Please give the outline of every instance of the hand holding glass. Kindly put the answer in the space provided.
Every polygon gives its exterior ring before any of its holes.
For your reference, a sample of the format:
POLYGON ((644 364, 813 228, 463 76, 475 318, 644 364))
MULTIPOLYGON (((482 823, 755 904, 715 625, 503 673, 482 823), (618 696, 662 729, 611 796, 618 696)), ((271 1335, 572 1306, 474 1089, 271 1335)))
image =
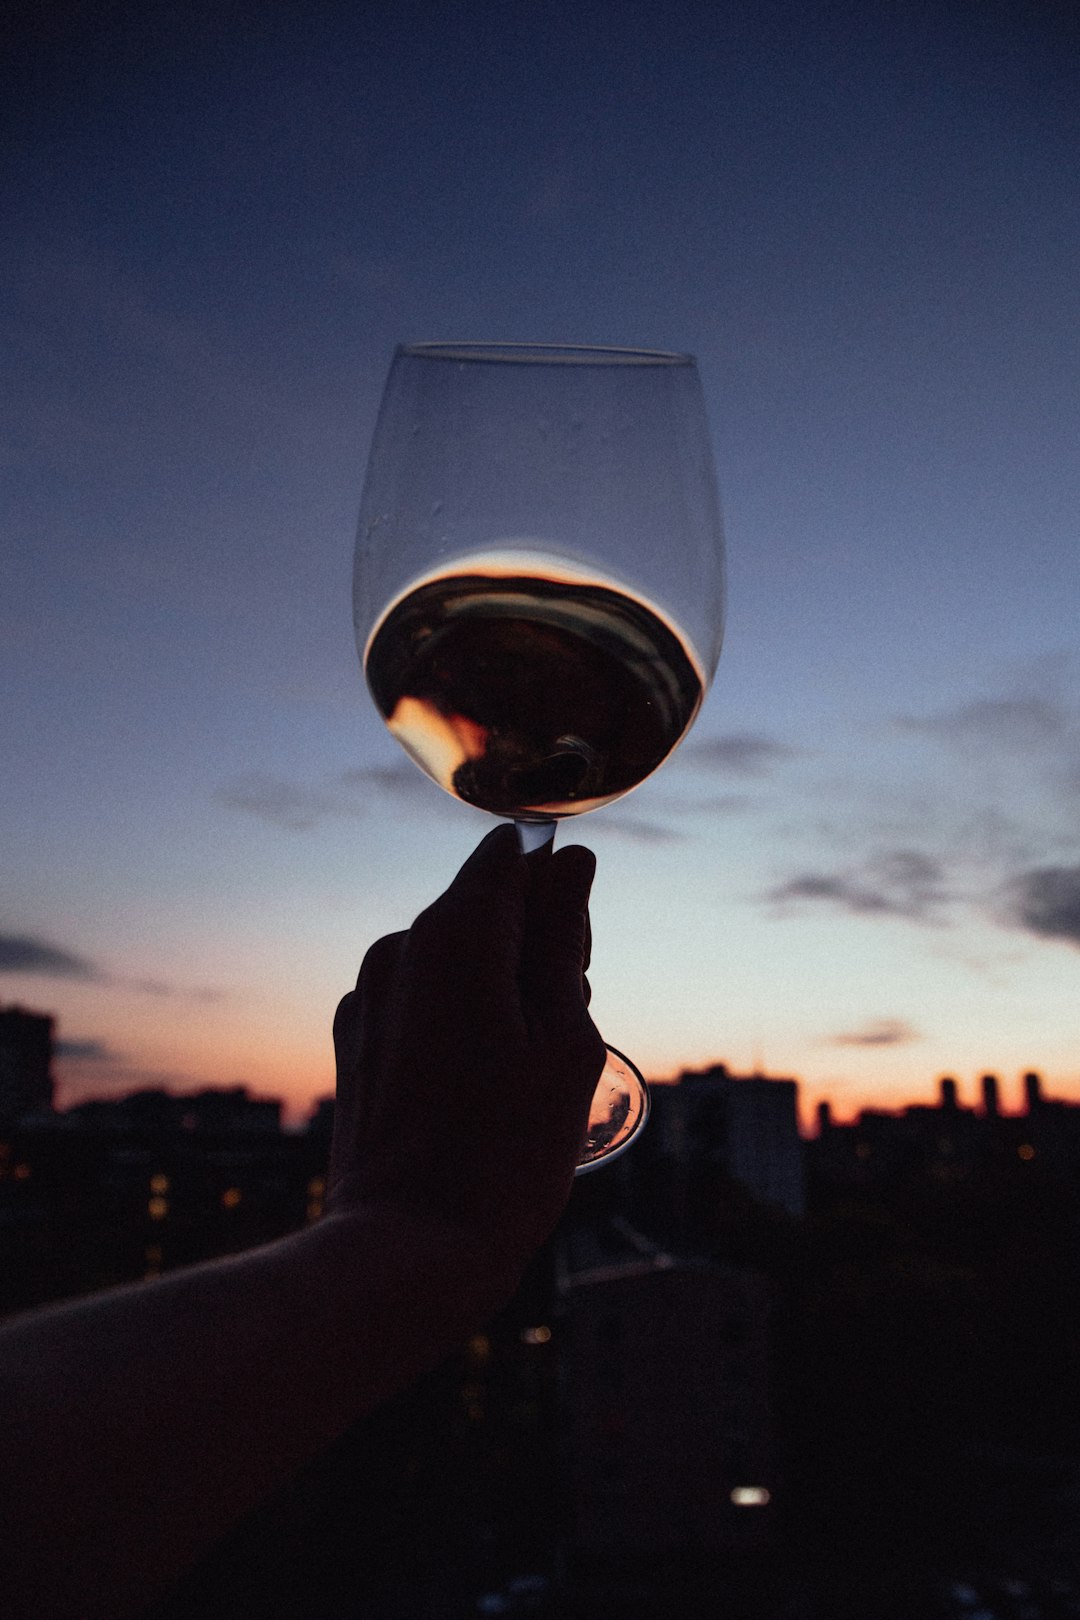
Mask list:
MULTIPOLYGON (((490 344, 421 344, 398 348, 390 372, 368 462, 356 550, 353 621, 370 691, 388 727, 414 761, 445 790, 466 802, 517 822, 525 850, 539 847, 552 835, 555 820, 597 809, 635 788, 663 762, 691 727, 718 660, 723 626, 723 542, 712 457, 698 372, 690 356, 637 350, 490 344)), ((624 1148, 646 1119, 647 1091, 633 1064, 609 1048, 579 1168, 587 1169, 624 1148)))

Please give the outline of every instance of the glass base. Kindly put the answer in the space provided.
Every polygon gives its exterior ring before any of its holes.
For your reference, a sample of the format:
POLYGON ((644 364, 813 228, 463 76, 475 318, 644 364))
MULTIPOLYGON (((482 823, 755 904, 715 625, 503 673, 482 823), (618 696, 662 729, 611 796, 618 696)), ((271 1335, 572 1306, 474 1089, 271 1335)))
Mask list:
POLYGON ((608 1046, 606 1063, 595 1091, 590 1111, 588 1129, 576 1170, 577 1177, 587 1173, 612 1160, 623 1152, 639 1134, 647 1119, 649 1111, 649 1093, 643 1077, 631 1060, 608 1046))

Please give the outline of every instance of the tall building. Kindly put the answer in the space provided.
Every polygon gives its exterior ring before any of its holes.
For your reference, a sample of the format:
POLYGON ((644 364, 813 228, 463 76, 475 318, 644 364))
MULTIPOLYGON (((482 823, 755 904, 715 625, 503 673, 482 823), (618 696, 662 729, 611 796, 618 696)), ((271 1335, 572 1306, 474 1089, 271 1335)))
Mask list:
POLYGON ((728 1151, 727 1160, 730 1173, 762 1201, 777 1206, 790 1215, 801 1216, 805 1210, 804 1158, 797 1120, 798 1087, 796 1081, 756 1076, 744 1079, 734 1078, 729 1081, 727 1104, 728 1151))
POLYGON ((769 1300, 766 1282, 758 1274, 704 1261, 683 1261, 659 1254, 568 1275, 561 1287, 562 1404, 570 1553, 597 1565, 644 1566, 664 1555, 704 1555, 762 1544, 769 1526, 768 1506, 776 1488, 767 1372, 769 1300))
POLYGON ((52 1112, 54 1083, 52 1073, 54 1019, 50 1016, 31 1012, 18 1006, 0 1008, 0 1120, 9 1124, 31 1115, 52 1112))
POLYGON ((708 1070, 683 1073, 675 1084, 653 1088, 654 1118, 649 1127, 651 1152, 690 1171, 707 1166, 723 1171, 741 1183, 757 1199, 798 1218, 805 1210, 803 1146, 797 1125, 798 1086, 795 1080, 732 1076, 722 1064, 708 1070))

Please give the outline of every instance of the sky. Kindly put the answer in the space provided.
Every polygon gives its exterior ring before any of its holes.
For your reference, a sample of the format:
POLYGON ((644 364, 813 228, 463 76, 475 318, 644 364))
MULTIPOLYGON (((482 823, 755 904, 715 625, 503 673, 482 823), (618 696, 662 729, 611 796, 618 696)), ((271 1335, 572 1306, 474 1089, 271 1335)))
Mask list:
POLYGON ((972 1103, 983 1071, 1002 1076, 1004 1106, 1019 1107, 1021 1072, 1037 1068, 1051 1094, 1080 1100, 1080 30, 1064 4, 751 0, 703 4, 194 4, 18 7, 2 102, 3 571, 0 592, 0 1000, 56 1014, 60 1106, 145 1086, 239 1085, 283 1098, 295 1119, 333 1086, 330 1020, 372 940, 407 923, 444 885, 491 822, 440 792, 397 750, 366 697, 351 626, 351 561, 367 449, 394 344, 427 338, 620 344, 693 352, 704 380, 727 535, 729 604, 724 654, 696 727, 674 758, 634 794, 563 832, 595 849, 593 1012, 604 1034, 657 1080, 712 1063, 799 1078, 805 1116, 825 1097, 838 1115, 932 1099, 944 1073, 972 1103))

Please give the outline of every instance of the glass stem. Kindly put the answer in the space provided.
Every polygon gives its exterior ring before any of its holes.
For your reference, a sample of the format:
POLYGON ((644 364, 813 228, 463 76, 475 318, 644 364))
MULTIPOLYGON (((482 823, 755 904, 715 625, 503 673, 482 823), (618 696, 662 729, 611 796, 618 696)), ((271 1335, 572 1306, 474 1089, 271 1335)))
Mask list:
POLYGON ((517 820, 515 824, 522 853, 527 855, 551 843, 555 837, 556 821, 527 821, 517 820))

